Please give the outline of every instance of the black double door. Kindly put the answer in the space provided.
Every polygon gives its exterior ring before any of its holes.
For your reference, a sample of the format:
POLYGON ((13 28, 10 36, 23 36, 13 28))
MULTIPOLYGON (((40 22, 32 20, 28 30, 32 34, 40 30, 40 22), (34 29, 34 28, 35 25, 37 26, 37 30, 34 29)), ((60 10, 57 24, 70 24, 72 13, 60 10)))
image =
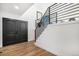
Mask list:
POLYGON ((28 23, 24 21, 19 21, 14 19, 4 18, 3 19, 3 46, 4 46, 17 43, 22 42, 27 42, 28 40, 28 23))

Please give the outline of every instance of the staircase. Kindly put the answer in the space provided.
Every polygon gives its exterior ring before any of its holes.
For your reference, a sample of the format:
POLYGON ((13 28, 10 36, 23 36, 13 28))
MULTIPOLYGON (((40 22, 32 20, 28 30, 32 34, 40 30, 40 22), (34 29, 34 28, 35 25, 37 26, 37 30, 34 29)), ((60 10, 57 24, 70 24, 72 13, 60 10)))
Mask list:
MULTIPOLYGON (((43 29, 39 35, 38 35, 35 45, 37 45, 37 46, 50 52, 55 54, 56 55, 65 55, 63 56, 74 55, 79 56, 79 45, 78 47, 79 43, 79 10, 78 12, 79 8, 79 3, 74 4, 76 3, 55 3, 55 4, 49 7, 49 15, 48 13, 49 17, 47 22, 50 21, 48 22, 50 23, 46 23, 44 18, 43 17, 41 21, 42 23, 40 29, 40 30, 36 30, 40 32, 40 31, 43 27, 43 29)), ((47 15, 46 12, 45 15, 47 15)))
POLYGON ((38 38, 47 26, 50 22, 49 19, 50 21, 49 16, 49 6, 46 11, 42 17, 40 18, 40 22, 38 18, 36 21, 36 25, 35 34, 35 38, 37 41, 38 38))

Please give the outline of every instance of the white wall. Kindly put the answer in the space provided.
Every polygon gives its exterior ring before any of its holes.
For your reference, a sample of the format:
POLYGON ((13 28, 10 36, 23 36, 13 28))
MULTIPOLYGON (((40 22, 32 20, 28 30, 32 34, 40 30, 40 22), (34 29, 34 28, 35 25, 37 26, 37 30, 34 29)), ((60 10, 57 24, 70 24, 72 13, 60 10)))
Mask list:
POLYGON ((57 24, 53 25, 53 24, 47 26, 47 27, 43 33, 42 33, 38 39, 35 44, 41 48, 42 48, 48 51, 57 55, 79 55, 79 21, 71 23, 57 24))
POLYGON ((0 47, 2 47, 2 21, 0 16, 0 47))
POLYGON ((28 26, 28 37, 29 41, 34 40, 35 40, 35 25, 36 15, 36 11, 40 11, 41 12, 44 14, 46 10, 52 3, 35 3, 35 4, 31 6, 32 7, 28 9, 21 17, 21 19, 27 20, 29 25, 28 26))

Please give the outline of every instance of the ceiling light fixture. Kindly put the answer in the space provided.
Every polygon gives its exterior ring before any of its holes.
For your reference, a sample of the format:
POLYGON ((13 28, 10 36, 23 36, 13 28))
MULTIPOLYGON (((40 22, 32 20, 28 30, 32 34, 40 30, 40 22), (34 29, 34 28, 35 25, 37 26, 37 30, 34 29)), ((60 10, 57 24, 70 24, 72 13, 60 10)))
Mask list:
POLYGON ((15 5, 14 8, 18 10, 19 10, 19 7, 15 5))

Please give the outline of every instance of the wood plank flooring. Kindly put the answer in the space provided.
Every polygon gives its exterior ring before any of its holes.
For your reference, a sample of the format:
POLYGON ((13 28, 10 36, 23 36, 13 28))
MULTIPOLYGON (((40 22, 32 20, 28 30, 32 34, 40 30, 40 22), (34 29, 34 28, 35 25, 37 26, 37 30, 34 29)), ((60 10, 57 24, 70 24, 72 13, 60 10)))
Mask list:
POLYGON ((44 50, 40 48, 35 46, 34 43, 34 41, 30 42, 25 42, 12 45, 7 46, 2 48, 0 48, 0 52, 3 52, 1 53, 0 54, 0 56, 55 56, 55 55, 44 50))

